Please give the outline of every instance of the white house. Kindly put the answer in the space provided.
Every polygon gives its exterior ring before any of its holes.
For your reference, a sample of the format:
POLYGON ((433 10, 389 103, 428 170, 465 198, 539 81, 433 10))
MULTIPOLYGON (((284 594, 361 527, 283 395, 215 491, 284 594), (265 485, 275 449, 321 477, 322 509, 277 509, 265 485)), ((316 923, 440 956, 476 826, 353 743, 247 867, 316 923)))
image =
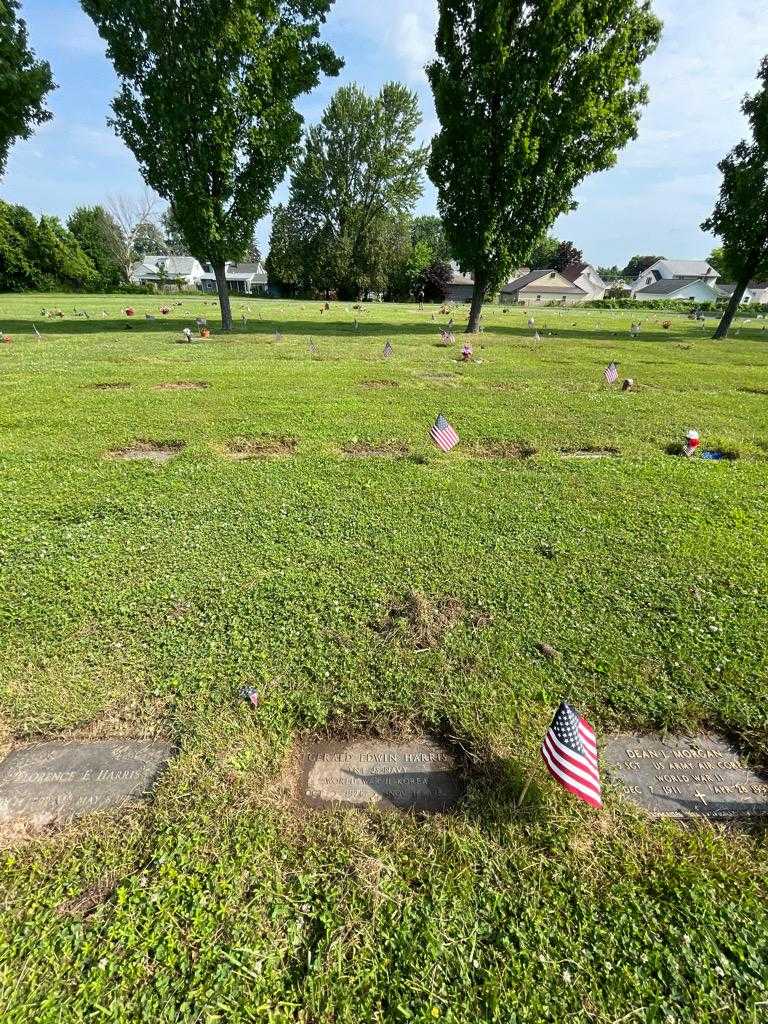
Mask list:
MULTIPOLYGON (((446 296, 447 301, 458 303, 466 303, 471 302, 474 291, 474 276, 470 273, 462 273, 457 263, 452 261, 451 265, 453 272, 452 281, 447 285, 446 296)), ((527 267, 517 268, 510 280, 510 282, 529 272, 527 267)))
POLYGON ((714 286, 719 278, 719 274, 707 261, 691 260, 675 260, 659 259, 639 275, 632 289, 634 291, 639 291, 661 280, 678 280, 687 282, 693 279, 700 279, 714 286))
MULTIPOLYGON (((268 280, 266 272, 260 263, 237 263, 228 261, 225 265, 225 274, 229 292, 248 295, 263 294, 267 292, 268 280)), ((199 282, 201 290, 208 293, 216 293, 218 288, 211 264, 205 264, 199 282)))
POLYGON ((567 267, 561 272, 562 276, 572 284, 585 292, 588 300, 596 300, 603 299, 608 286, 602 279, 594 266, 582 262, 567 267))
POLYGON ((721 297, 721 293, 717 286, 709 280, 699 277, 662 279, 633 292, 633 298, 638 301, 669 300, 701 302, 713 302, 721 297))
POLYGON ((552 304, 572 305, 585 301, 588 297, 586 291, 579 286, 575 285, 562 274, 549 269, 531 271, 505 285, 501 290, 500 303, 505 304, 517 303, 528 306, 534 306, 552 304))
POLYGON ((203 269, 201 265, 195 258, 186 256, 173 256, 149 255, 133 265, 130 276, 131 283, 140 285, 171 286, 187 289, 197 289, 203 274, 203 269))
MULTIPOLYGON (((741 301, 743 305, 768 304, 768 282, 759 282, 751 281, 747 287, 741 301)), ((725 283, 727 284, 718 284, 718 290, 722 296, 730 299, 736 288, 735 284, 725 283)))

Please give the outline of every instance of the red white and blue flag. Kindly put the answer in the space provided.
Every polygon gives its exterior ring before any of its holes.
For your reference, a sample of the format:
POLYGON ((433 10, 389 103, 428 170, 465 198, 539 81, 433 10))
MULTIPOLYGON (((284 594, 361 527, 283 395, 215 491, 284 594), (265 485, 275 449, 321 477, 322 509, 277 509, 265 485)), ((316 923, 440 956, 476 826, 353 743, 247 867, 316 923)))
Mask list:
POLYGON ((603 375, 607 383, 612 384, 618 379, 618 370, 615 363, 611 362, 603 371, 603 375))
POLYGON ((388 339, 384 346, 383 350, 383 354, 384 358, 388 358, 393 355, 394 349, 390 341, 388 339))
POLYGON ((435 445, 445 452, 449 451, 459 443, 459 436, 441 412, 430 430, 430 436, 435 445))
POLYGON ((562 702, 554 717, 541 748, 542 756, 550 773, 565 789, 594 807, 599 808, 603 807, 595 731, 569 704, 562 702))

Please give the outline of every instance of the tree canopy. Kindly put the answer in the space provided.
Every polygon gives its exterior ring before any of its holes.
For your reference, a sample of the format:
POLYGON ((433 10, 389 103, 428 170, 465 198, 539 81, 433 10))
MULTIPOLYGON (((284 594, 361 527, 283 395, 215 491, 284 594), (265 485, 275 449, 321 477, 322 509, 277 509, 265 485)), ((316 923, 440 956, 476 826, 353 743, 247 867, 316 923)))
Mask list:
POLYGON ((768 275, 768 56, 762 62, 757 76, 762 85, 755 94, 744 99, 742 106, 751 130, 751 140, 740 141, 718 165, 723 178, 719 196, 713 212, 702 225, 703 230, 712 232, 722 240, 722 258, 735 277, 736 288, 715 334, 716 338, 725 337, 750 280, 755 277, 768 275))
POLYGON ((439 208, 452 250, 462 268, 474 272, 475 288, 468 330, 477 330, 483 295, 502 284, 511 270, 527 261, 534 246, 558 215, 573 208, 573 189, 590 173, 613 166, 618 149, 635 136, 640 109, 646 101, 646 88, 641 82, 640 65, 657 45, 661 26, 645 0, 571 0, 567 4, 546 0, 439 0, 439 22, 436 43, 437 57, 428 69, 441 129, 432 146, 428 172, 439 192, 439 208))
POLYGON ((17 0, 0 0, 0 178, 4 172, 10 147, 15 140, 29 138, 35 127, 49 120, 52 115, 44 106, 45 98, 50 91, 55 88, 50 66, 47 62, 36 60, 34 52, 28 47, 28 36, 25 21, 18 17, 19 5, 17 0))
POLYGON ((88 289, 102 286, 97 268, 78 242, 77 238, 54 217, 44 216, 38 220, 24 207, 0 201, 0 291, 7 291, 88 289))
POLYGON ((366 291, 384 292, 396 264, 401 270, 412 249, 409 214, 422 192, 426 149, 415 144, 415 133, 422 119, 415 94, 400 83, 386 83, 377 96, 370 97, 358 85, 343 86, 334 94, 319 123, 308 129, 291 177, 289 202, 274 213, 269 264, 270 276, 304 289, 333 290, 354 298, 366 291))
POLYGON ((103 206, 96 205, 91 207, 83 206, 76 208, 67 220, 67 228, 93 263, 104 287, 115 287, 124 281, 124 272, 121 260, 122 241, 120 227, 112 216, 103 206))
POLYGON ((294 107, 295 98, 316 86, 322 73, 336 75, 343 64, 318 35, 333 0, 239 0, 236 4, 219 0, 152 0, 81 0, 105 42, 120 82, 111 124, 134 153, 146 182, 167 201, 192 255, 214 265, 225 329, 232 325, 224 268, 227 260, 243 258, 253 238, 256 222, 268 212, 272 193, 283 176, 300 140, 302 119, 294 107))
POLYGON ((583 262, 583 255, 582 251, 578 249, 569 241, 565 241, 560 243, 551 261, 551 268, 558 271, 562 271, 569 267, 583 262))
POLYGON ((663 256, 647 255, 648 256, 634 255, 628 262, 621 272, 623 276, 631 280, 636 279, 641 273, 660 260, 667 259, 663 256))

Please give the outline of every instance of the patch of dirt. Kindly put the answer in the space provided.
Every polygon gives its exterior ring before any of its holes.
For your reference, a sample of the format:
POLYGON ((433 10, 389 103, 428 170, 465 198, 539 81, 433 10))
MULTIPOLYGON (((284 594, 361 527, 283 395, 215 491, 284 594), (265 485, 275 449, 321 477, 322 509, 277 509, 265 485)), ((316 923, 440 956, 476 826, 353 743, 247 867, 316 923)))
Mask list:
POLYGON ((160 463, 168 462, 179 454, 186 445, 182 442, 162 442, 150 440, 138 440, 126 448, 112 450, 108 452, 106 457, 117 460, 142 460, 160 463))
POLYGON ((63 902, 56 907, 56 913, 62 916, 76 918, 81 920, 87 917, 99 906, 106 902, 113 894, 117 885, 118 879, 117 874, 109 873, 85 888, 78 896, 63 902))
POLYGON ((620 454, 618 449, 614 447, 585 447, 587 448, 569 449, 563 449, 559 452, 562 458, 584 459, 590 459, 611 458, 616 457, 620 454))
POLYGON ((755 395, 768 396, 768 388, 751 388, 745 387, 737 389, 742 393, 746 393, 755 395))
POLYGON ((210 382, 200 381, 178 381, 174 382, 168 382, 155 385, 154 390, 172 391, 177 390, 202 390, 211 387, 210 382))
POLYGON ((351 458, 366 458, 370 457, 401 458, 408 454, 408 447, 401 442, 389 441, 375 443, 363 442, 350 442, 342 446, 342 453, 351 458))
POLYGON ((241 461, 250 459, 286 457, 295 454, 298 443, 297 438, 277 436, 273 437, 266 436, 255 438, 242 438, 228 442, 224 449, 224 453, 228 458, 241 461))
POLYGON ((504 441, 484 441, 470 449, 470 454, 475 457, 492 459, 525 460, 537 454, 537 448, 527 445, 504 441))
POLYGON ((361 387, 368 389, 381 389, 396 388, 400 386, 398 381, 383 379, 378 380, 374 379, 361 382, 361 387))
POLYGON ((127 389, 133 385, 129 382, 100 382, 86 385, 86 389, 99 390, 112 390, 127 389))
POLYGON ((475 628, 481 628, 490 624, 491 618, 489 613, 479 610, 468 610, 458 598, 448 596, 433 600, 420 592, 412 590, 407 593, 403 599, 392 603, 383 619, 373 627, 388 639, 398 639, 415 650, 425 650, 437 647, 450 629, 463 621, 475 628))

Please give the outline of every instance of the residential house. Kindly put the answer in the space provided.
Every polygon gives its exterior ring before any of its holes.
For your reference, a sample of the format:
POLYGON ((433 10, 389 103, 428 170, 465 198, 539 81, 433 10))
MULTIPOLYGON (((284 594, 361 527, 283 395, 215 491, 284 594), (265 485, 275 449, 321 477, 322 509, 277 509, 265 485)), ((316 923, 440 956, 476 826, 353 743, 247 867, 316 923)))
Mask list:
POLYGON ((455 303, 462 303, 471 302, 474 290, 474 278, 472 274, 466 274, 462 273, 457 264, 452 262, 453 277, 446 290, 446 300, 455 303))
POLYGON ((701 279, 714 287, 719 277, 718 273, 707 261, 693 260, 676 260, 660 259, 640 273, 632 289, 633 291, 639 291, 661 280, 679 280, 687 282, 693 279, 701 279))
POLYGON ((574 284, 559 272, 549 269, 543 269, 529 272, 511 281, 501 289, 500 301, 503 305, 516 303, 528 306, 542 306, 555 303, 565 305, 577 304, 585 300, 588 296, 587 292, 581 287, 574 284))
POLYGON ((692 276, 686 278, 660 279, 633 292, 633 298, 638 301, 667 300, 702 302, 713 302, 722 296, 720 291, 710 278, 706 279, 701 277, 692 276))
MULTIPOLYGON (((253 295, 267 293, 268 285, 267 275, 261 263, 239 263, 228 261, 225 265, 225 272, 228 289, 230 293, 253 295)), ((212 265, 205 263, 200 281, 200 287, 203 292, 210 293, 217 293, 218 289, 212 265)))
MULTIPOLYGON (((747 287, 741 301, 743 305, 747 305, 768 304, 768 282, 759 282, 751 281, 747 287)), ((723 297, 730 299, 736 288, 735 284, 728 283, 722 284, 717 285, 718 290, 723 297)))
POLYGON ((573 285, 582 289, 586 294, 588 300, 596 300, 603 299, 609 286, 600 276, 596 268, 588 263, 581 262, 567 267, 561 272, 563 277, 573 285))
POLYGON ((187 256, 148 255, 133 265, 130 276, 131 284, 152 285, 158 288, 175 287, 181 289, 197 289, 203 274, 203 268, 195 258, 187 256))

